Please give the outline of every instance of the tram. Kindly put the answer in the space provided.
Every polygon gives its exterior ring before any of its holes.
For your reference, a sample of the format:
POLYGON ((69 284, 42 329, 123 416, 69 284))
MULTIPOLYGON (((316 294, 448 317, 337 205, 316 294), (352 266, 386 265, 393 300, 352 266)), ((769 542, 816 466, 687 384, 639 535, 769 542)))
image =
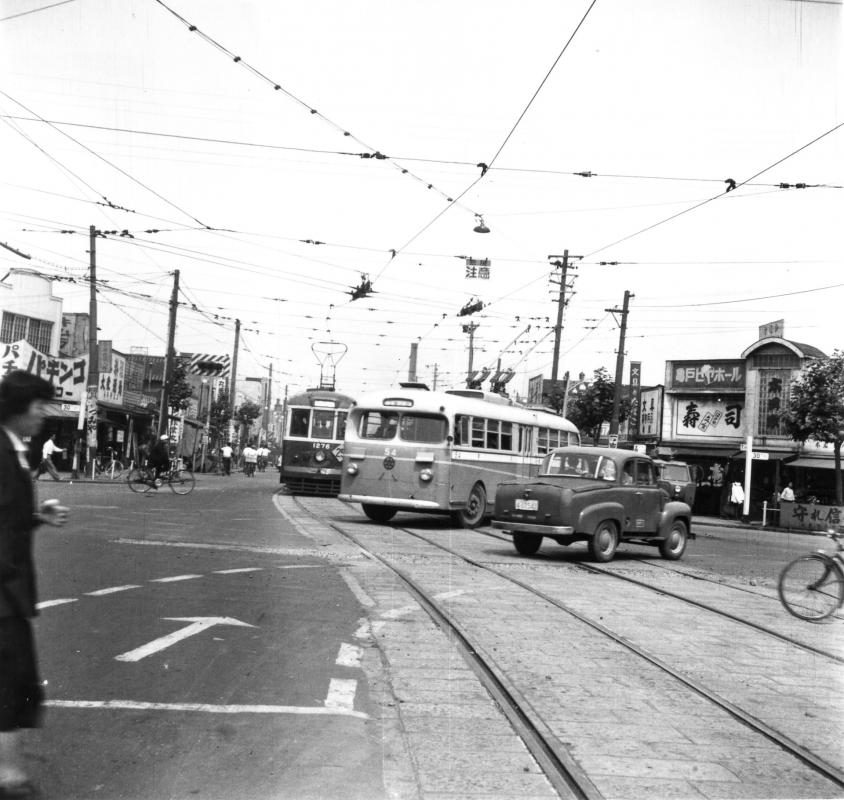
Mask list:
POLYGON ((288 398, 287 413, 282 441, 280 480, 294 494, 333 496, 339 492, 343 453, 343 443, 348 411, 355 401, 350 397, 329 389, 311 389, 288 398))
POLYGON ((536 476, 543 456, 555 448, 581 444, 579 432, 571 422, 555 414, 518 405, 504 397, 475 390, 429 391, 423 387, 407 385, 399 389, 363 396, 350 411, 346 434, 342 479, 339 499, 361 503, 363 512, 375 522, 388 522, 400 509, 451 514, 458 526, 476 528, 491 511, 499 482, 536 476))

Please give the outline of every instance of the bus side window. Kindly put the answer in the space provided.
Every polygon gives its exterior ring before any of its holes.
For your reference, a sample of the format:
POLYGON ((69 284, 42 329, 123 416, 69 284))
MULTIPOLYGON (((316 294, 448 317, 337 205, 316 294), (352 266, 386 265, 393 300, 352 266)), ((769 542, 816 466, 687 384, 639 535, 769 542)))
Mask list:
POLYGON ((548 439, 549 429, 545 428, 540 428, 539 430, 537 442, 537 452, 543 455, 548 452, 548 439))
POLYGON ((486 447, 489 449, 499 449, 500 436, 499 435, 499 428, 500 422, 497 420, 487 420, 486 447))
POLYGON ((293 409, 291 415, 290 428, 289 435, 304 438, 308 437, 310 420, 310 409, 293 409))
POLYGON ((472 418, 472 428, 471 447, 484 448, 485 421, 483 418, 472 418))
POLYGON ((513 427, 513 423, 509 422, 501 422, 501 436, 500 447, 502 450, 513 451, 513 435, 512 431, 513 427))
POLYGON ((469 445, 469 417, 462 415, 457 415, 455 419, 454 434, 454 445, 469 445))
POLYGON ((580 438, 578 433, 570 432, 568 434, 568 445, 573 446, 580 446, 580 438))
POLYGON ((526 426, 519 426, 519 448, 521 453, 526 454, 532 454, 532 444, 533 428, 526 426))

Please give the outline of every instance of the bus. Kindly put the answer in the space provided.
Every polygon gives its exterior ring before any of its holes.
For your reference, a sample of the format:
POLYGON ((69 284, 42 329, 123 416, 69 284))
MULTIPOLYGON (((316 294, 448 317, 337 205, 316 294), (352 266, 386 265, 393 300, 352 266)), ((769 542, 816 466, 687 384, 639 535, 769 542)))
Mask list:
POLYGON ((351 397, 331 390, 311 389, 288 398, 280 466, 280 482, 285 485, 291 493, 324 496, 336 496, 339 491, 343 456, 343 442, 348 411, 355 401, 351 397))
POLYGON ((571 422, 555 414, 518 405, 503 397, 469 389, 438 392, 404 385, 399 389, 363 396, 351 410, 346 431, 341 487, 338 499, 360 503, 366 516, 375 522, 386 523, 400 510, 450 513, 458 526, 476 528, 491 511, 499 482, 536 476, 543 456, 555 448, 581 444, 579 432, 571 422))

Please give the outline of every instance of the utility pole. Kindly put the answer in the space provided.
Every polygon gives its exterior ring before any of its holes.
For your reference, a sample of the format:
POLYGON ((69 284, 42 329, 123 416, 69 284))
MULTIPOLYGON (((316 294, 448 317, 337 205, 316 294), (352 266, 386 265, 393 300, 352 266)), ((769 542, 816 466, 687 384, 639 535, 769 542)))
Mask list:
POLYGON ((85 443, 88 460, 92 462, 96 454, 97 442, 97 392, 99 380, 99 366, 97 333, 96 262, 96 243, 97 229, 92 224, 89 228, 89 344, 88 373, 85 401, 81 404, 85 410, 84 418, 81 408, 73 459, 72 478, 79 478, 79 461, 83 444, 81 434, 84 429, 86 433, 85 443))
POLYGON ((413 382, 417 382, 417 369, 418 347, 418 342, 413 342, 410 346, 410 352, 408 374, 408 381, 413 382))
MULTIPOLYGON (((235 319, 235 334, 234 347, 232 361, 231 377, 229 401, 230 405, 230 430, 234 420, 235 406, 235 392, 237 373, 237 367, 240 332, 240 319, 235 319)), ((226 438, 228 439, 228 433, 226 438)))
MULTIPOLYGON (((551 380, 556 382, 558 375, 560 349, 564 310, 567 303, 565 298, 566 290, 570 288, 567 283, 567 273, 570 266, 574 270, 577 266, 569 263, 569 252, 566 248, 562 257, 549 254, 548 259, 559 259, 552 262, 552 266, 561 269, 559 287, 557 317, 555 332, 551 380)), ((583 256, 570 256, 579 259, 583 256)), ((552 277, 551 282, 556 283, 552 277)))
POLYGON ((620 312, 621 316, 619 345, 617 355, 615 379, 615 387, 612 416, 610 424, 610 435, 618 435, 623 374, 624 364, 624 354, 625 342, 629 301, 634 295, 629 290, 625 290, 622 309, 614 308, 604 310, 614 315, 620 312))
POLYGON ((168 339, 163 380, 158 428, 158 437, 162 435, 167 427, 168 419, 170 384, 172 380, 174 369, 174 359, 175 353, 174 349, 176 321, 178 302, 179 270, 175 270, 173 287, 171 295, 168 328, 168 339))
POLYGON ((471 382, 471 378, 473 370, 474 350, 474 332, 479 327, 479 323, 473 322, 462 326, 463 333, 469 333, 469 355, 467 377, 466 382, 468 387, 471 382))
POLYGON ((425 366, 427 367, 433 367, 433 391, 436 391, 437 387, 438 377, 438 363, 431 364, 425 366))
POLYGON ((271 360, 268 367, 269 373, 265 401, 264 425, 265 433, 265 439, 264 443, 267 447, 269 443, 269 428, 271 413, 272 382, 273 378, 273 365, 271 360))

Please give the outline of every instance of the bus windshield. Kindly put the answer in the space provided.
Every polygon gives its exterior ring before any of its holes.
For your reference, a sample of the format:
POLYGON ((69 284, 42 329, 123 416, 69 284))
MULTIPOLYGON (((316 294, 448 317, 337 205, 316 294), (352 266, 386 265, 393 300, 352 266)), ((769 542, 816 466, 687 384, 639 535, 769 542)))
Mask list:
POLYGON ((440 443, 445 441, 448 427, 447 420, 442 416, 412 413, 404 413, 400 416, 398 412, 376 411, 372 410, 361 413, 358 429, 358 434, 362 439, 389 440, 396 438, 397 433, 403 441, 426 443, 440 443))
POLYGON ((612 460, 604 456, 597 455, 567 454, 563 452, 555 452, 548 455, 544 460, 539 475, 549 475, 570 477, 595 478, 614 481, 616 477, 616 466, 612 460))

